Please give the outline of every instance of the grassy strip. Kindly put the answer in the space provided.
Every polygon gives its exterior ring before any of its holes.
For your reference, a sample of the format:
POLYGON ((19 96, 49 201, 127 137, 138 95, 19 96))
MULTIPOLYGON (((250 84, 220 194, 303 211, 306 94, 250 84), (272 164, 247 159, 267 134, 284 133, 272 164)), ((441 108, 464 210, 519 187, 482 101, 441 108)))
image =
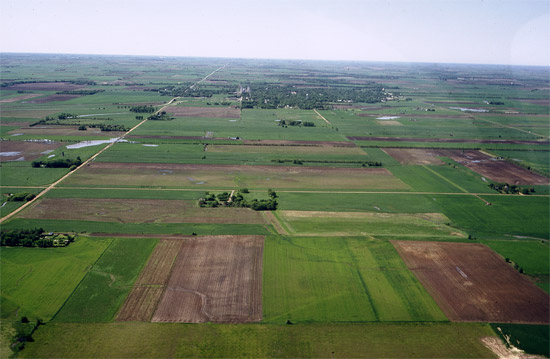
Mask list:
POLYGON ((41 227, 48 231, 61 232, 65 231, 76 232, 99 233, 116 233, 139 234, 175 234, 190 235, 194 233, 201 235, 216 235, 220 234, 233 235, 252 235, 250 234, 264 235, 269 233, 264 226, 251 224, 206 224, 184 223, 126 223, 104 222, 85 221, 75 220, 54 220, 32 219, 21 219, 17 218, 3 224, 4 229, 41 227))
POLYGON ((494 354, 481 344, 480 337, 495 336, 489 325, 474 323, 403 323, 284 325, 244 324, 224 325, 204 324, 192 325, 126 322, 120 323, 77 324, 56 323, 41 327, 35 334, 35 342, 28 344, 21 357, 54 357, 58 358, 81 357, 150 358, 170 357, 181 358, 185 357, 234 358, 244 357, 289 358, 327 357, 341 358, 493 358, 494 354))

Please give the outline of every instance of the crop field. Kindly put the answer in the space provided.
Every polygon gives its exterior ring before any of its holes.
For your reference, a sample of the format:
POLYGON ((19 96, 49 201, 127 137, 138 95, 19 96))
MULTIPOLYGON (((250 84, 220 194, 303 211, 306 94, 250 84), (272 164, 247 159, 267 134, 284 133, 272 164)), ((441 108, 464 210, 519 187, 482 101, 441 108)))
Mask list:
POLYGON ((465 237, 464 234, 446 225, 450 220, 442 213, 425 213, 403 214, 361 212, 326 212, 304 211, 280 211, 279 216, 284 228, 287 228, 290 234, 309 235, 352 236, 356 235, 371 236, 396 235, 412 237, 417 236, 450 236, 465 237))
POLYGON ((162 297, 152 318, 152 322, 179 322, 194 323, 201 322, 238 323, 258 321, 262 319, 262 269, 263 237, 257 236, 212 236, 210 237, 199 237, 187 240, 183 244, 174 262, 172 272, 168 281, 162 297))
POLYGON ((264 322, 283 323, 287 320, 300 323, 307 322, 354 322, 377 321, 443 321, 447 320, 434 301, 406 267, 389 242, 355 237, 284 237, 266 239, 265 246, 264 273, 264 322))
POLYGON ((80 237, 67 248, 60 248, 45 250, 38 248, 3 248, 0 262, 2 289, 1 295, 2 305, 1 319, 21 316, 49 321, 54 315, 86 274, 89 268, 110 244, 110 239, 96 239, 80 237))
POLYGON ((152 239, 115 238, 96 263, 91 267, 86 275, 56 315, 53 320, 57 322, 107 322, 112 321, 142 269, 144 263, 152 251, 158 240, 152 239))
POLYGON ((419 357, 492 357, 507 350, 496 324, 519 339, 528 353, 541 353, 541 336, 548 327, 550 269, 548 241, 550 237, 550 137, 547 68, 501 66, 157 57, 2 54, 2 77, 0 89, 0 222, 3 231, 38 229, 77 236, 67 247, 35 248, 3 246, 0 253, 0 356, 10 356, 20 327, 42 321, 16 357, 419 357))
POLYGON ((396 248, 407 265, 424 285, 451 321, 481 321, 549 324, 549 296, 511 267, 499 256, 483 245, 475 244, 431 242, 394 241, 396 248))
POLYGON ((371 189, 408 189, 407 185, 392 175, 388 170, 381 168, 341 168, 274 166, 205 165, 195 165, 131 163, 94 162, 69 178, 63 185, 70 186, 131 186, 135 187, 152 186, 182 188, 220 188, 224 189, 247 188, 275 188, 352 189, 366 188, 371 189))

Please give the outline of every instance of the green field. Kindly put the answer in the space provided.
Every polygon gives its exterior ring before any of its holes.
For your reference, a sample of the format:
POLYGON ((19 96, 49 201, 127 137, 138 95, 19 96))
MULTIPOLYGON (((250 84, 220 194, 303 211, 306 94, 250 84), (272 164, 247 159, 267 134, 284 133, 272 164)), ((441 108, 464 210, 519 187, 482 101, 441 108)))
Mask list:
POLYGON ((311 322, 359 322, 382 321, 443 321, 447 319, 432 299, 404 264, 390 242, 356 237, 313 237, 309 238, 297 237, 270 237, 265 241, 264 256, 264 321, 270 323, 284 323, 288 320, 298 323, 311 322))
POLYGON ((79 237, 75 242, 66 247, 45 249, 39 248, 2 248, 0 262, 2 290, 1 294, 2 302, 2 319, 26 316, 30 318, 37 318, 48 321, 52 318, 67 299, 88 271, 91 266, 109 245, 110 239, 79 237))
POLYGON ((480 338, 494 335, 489 325, 473 323, 386 323, 364 324, 309 324, 287 325, 220 325, 210 324, 188 325, 150 323, 112 323, 78 324, 52 323, 35 334, 35 342, 29 343, 22 353, 21 357, 54 357, 61 358, 84 357, 117 357, 140 358, 163 357, 266 357, 271 358, 322 357, 332 357, 347 358, 352 357, 373 358, 388 357, 429 358, 493 358, 494 354, 481 344, 480 338))
POLYGON ((150 254, 158 240, 151 239, 118 238, 113 240, 100 258, 92 267, 54 318, 54 322, 106 322, 111 321, 126 297, 150 254))
POLYGON ((510 344, 530 354, 541 355, 546 357, 550 357, 550 327, 547 325, 527 325, 503 323, 495 323, 490 325, 493 329, 504 341, 509 340, 510 344))

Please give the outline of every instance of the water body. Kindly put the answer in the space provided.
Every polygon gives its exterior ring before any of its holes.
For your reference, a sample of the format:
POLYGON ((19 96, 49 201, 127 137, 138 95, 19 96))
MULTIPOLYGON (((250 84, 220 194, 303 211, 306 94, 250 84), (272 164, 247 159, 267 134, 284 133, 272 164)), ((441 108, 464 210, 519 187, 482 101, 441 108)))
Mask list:
POLYGON ((158 147, 158 145, 156 144, 142 144, 142 146, 147 147, 158 147))
POLYGON ((17 152, 13 151, 15 152, 0 152, 0 156, 7 156, 5 157, 17 156, 21 154, 21 152, 17 152))
POLYGON ((68 149, 75 149, 93 146, 110 143, 115 142, 120 139, 118 137, 116 138, 112 138, 108 140, 101 140, 83 141, 76 144, 68 145, 65 147, 68 149))
POLYGON ((489 110, 481 109, 466 108, 458 107, 448 107, 451 109, 455 110, 459 110, 463 112, 471 112, 482 113, 489 112, 489 110))
POLYGON ((400 116, 384 116, 380 117, 376 118, 376 119, 381 120, 391 120, 400 118, 400 116))

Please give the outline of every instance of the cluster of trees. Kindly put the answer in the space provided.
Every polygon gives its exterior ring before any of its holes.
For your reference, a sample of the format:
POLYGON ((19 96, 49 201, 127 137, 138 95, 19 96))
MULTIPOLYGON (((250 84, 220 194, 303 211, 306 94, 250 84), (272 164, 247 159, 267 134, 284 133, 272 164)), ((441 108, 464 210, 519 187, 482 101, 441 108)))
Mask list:
POLYGON ((340 102, 347 103, 355 103, 359 102, 368 103, 373 103, 380 102, 384 97, 384 92, 382 86, 375 84, 371 84, 367 86, 356 87, 342 86, 340 87, 330 86, 315 88, 300 88, 288 85, 268 84, 250 85, 251 91, 242 99, 241 108, 258 108, 271 109, 288 107, 306 109, 332 109, 330 103, 340 102))
POLYGON ((280 120, 278 123, 279 126, 282 126, 286 128, 288 126, 298 126, 311 127, 315 127, 315 123, 307 121, 295 120, 280 120))
POLYGON ((69 83, 79 85, 88 85, 92 86, 96 85, 96 81, 86 80, 57 80, 53 81, 35 80, 24 80, 20 81, 16 81, 4 82, 0 84, 0 87, 9 87, 18 84, 44 83, 60 83, 58 82, 64 83, 68 82, 69 83))
POLYGON ((99 128, 103 132, 118 131, 125 132, 130 130, 123 125, 115 124, 82 124, 78 126, 78 130, 84 131, 87 130, 87 127, 92 128, 99 128))
POLYGON ((226 192, 216 195, 212 193, 206 192, 204 197, 198 200, 199 206, 204 207, 213 208, 222 206, 229 207, 233 207, 250 208, 257 211, 276 210, 278 205, 276 199, 278 196, 273 190, 269 189, 268 192, 269 199, 259 199, 246 200, 242 194, 250 192, 246 189, 241 190, 237 191, 235 195, 231 196, 230 193, 226 192))
POLYGON ((212 105, 216 105, 216 106, 220 105, 225 106, 230 106, 231 104, 232 103, 227 101, 223 101, 221 102, 217 102, 211 103, 209 102, 205 103, 209 106, 212 105))
POLYGON ((510 194, 516 194, 520 193, 524 195, 527 195, 536 191, 533 187, 527 188, 528 187, 523 187, 523 188, 516 185, 510 185, 507 183, 490 183, 489 186, 492 189, 497 191, 501 193, 510 194))
POLYGON ((162 111, 160 112, 152 115, 148 117, 148 120, 157 121, 166 121, 173 120, 173 117, 172 117, 165 112, 167 111, 162 111))
POLYGON ((74 241, 74 236, 68 235, 62 235, 63 239, 58 238, 61 235, 45 234, 44 228, 36 228, 34 229, 25 229, 3 230, 0 231, 0 245, 5 246, 44 247, 62 246, 69 245, 67 244, 74 241))
POLYGON ((131 112, 140 113, 154 113, 156 110, 156 108, 151 105, 145 105, 141 106, 134 106, 130 107, 129 111, 131 112))
POLYGON ((214 88, 207 88, 203 86, 192 86, 192 84, 188 84, 183 86, 178 87, 174 86, 166 86, 158 89, 154 89, 150 91, 155 91, 164 96, 179 97, 200 97, 209 98, 216 94, 229 94, 234 93, 234 87, 230 86, 220 86, 218 85, 214 88))
POLYGON ((7 201, 11 202, 15 202, 30 201, 36 197, 36 195, 31 193, 26 192, 23 192, 19 193, 10 195, 7 199, 7 201))
POLYGON ((291 159, 272 159, 271 162, 280 163, 291 163, 300 165, 304 163, 331 163, 352 164, 356 164, 362 167, 380 167, 383 165, 382 162, 376 161, 357 161, 335 160, 313 160, 291 159))
POLYGON ((83 163, 79 155, 76 159, 69 159, 67 158, 63 159, 59 159, 47 161, 34 161, 31 163, 32 167, 37 168, 42 168, 40 167, 49 168, 69 168, 73 170, 83 163))
POLYGON ((56 92, 56 94, 61 94, 80 95, 93 95, 97 93, 103 92, 106 90, 100 89, 97 89, 93 90, 68 90, 64 91, 56 92))

